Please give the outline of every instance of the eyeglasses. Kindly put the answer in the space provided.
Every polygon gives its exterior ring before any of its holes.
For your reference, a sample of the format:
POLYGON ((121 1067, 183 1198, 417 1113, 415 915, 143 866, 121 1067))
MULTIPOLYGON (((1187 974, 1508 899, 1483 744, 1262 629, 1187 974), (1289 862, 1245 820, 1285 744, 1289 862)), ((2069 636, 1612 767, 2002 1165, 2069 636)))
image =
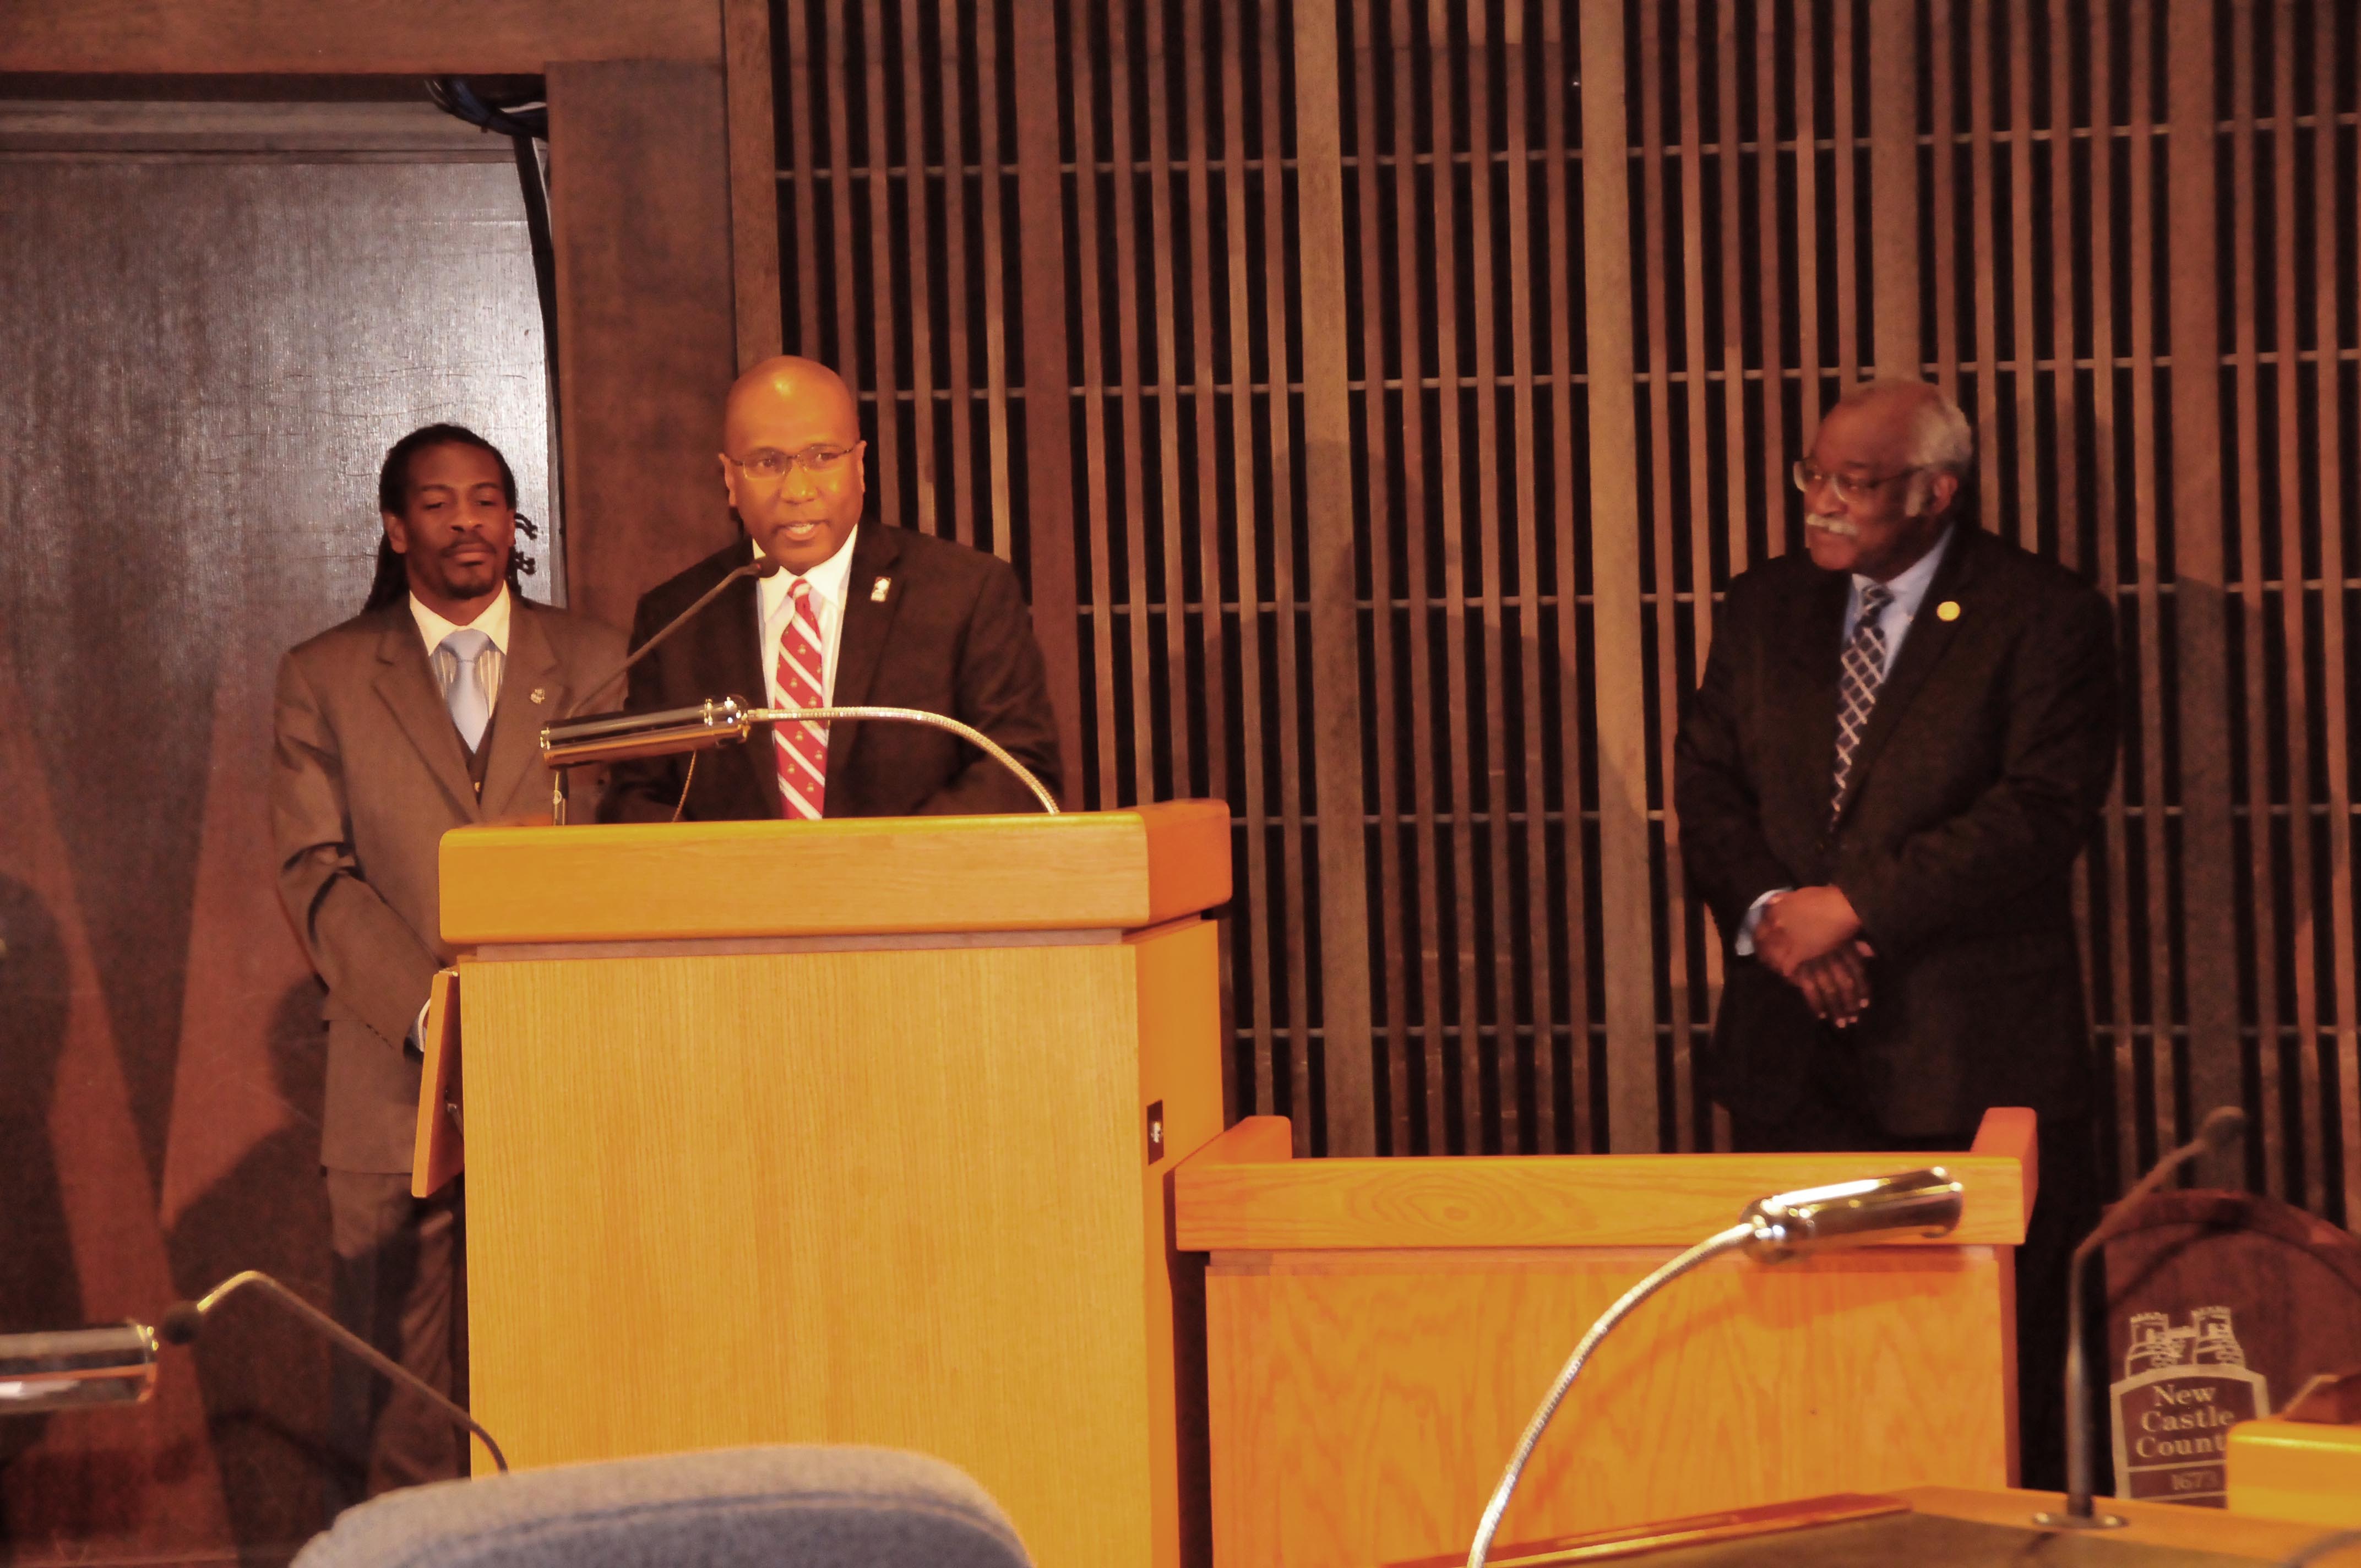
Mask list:
POLYGON ((1870 498, 1880 488, 1894 480, 1917 472, 1925 465, 1914 465, 1883 476, 1869 477, 1850 477, 1827 473, 1807 462, 1799 460, 1793 465, 1792 478, 1796 488, 1807 496, 1823 484, 1828 485, 1839 501, 1849 504, 1870 498))
POLYGON ((733 457, 729 459, 750 477, 767 481, 781 480, 793 467, 816 476, 834 469, 855 452, 857 446, 815 444, 791 454, 765 448, 744 459, 733 457))

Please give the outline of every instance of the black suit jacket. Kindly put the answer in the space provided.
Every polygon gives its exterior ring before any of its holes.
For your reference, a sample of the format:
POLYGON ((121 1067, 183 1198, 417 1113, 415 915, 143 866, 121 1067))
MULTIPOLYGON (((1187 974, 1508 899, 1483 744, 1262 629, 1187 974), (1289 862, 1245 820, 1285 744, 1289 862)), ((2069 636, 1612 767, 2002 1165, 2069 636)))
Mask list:
POLYGON ((1775 1124, 1794 1110, 1808 1082, 1832 1083, 1897 1137, 1969 1131, 1990 1105, 2028 1104, 2047 1117, 2082 1113, 2089 1040, 2072 911, 2070 872, 2110 784, 2117 743, 2116 663, 2110 610, 2101 596, 2068 572, 1962 522, 1883 685, 1833 826, 1829 804, 1847 575, 1818 570, 1802 554, 1778 558, 1732 581, 1718 620, 1707 669, 1676 740, 1675 803, 1690 887, 1708 904, 1727 945, 1758 896, 1778 887, 1834 883, 1851 900, 1873 949, 1871 1009, 1844 1032, 1820 1025, 1796 992, 1768 968, 1730 949, 1707 1079, 1717 1098, 1775 1124))
MULTIPOLYGON (((999 558, 943 539, 868 521, 855 535, 832 696, 834 706, 902 706, 961 719, 1004 746, 1056 793, 1060 783, 1059 745, 1043 663, 1016 574, 999 558)), ((824 810, 828 817, 1038 811, 1038 804, 1022 784, 972 745, 938 729, 882 721, 839 721, 830 729, 824 810)), ((759 706, 766 700, 757 583, 742 578, 631 672, 628 707, 639 711, 674 707, 733 694, 759 706)), ((754 819, 783 815, 767 737, 701 754, 681 816, 685 820, 754 819)), ((687 757, 675 756, 619 764, 600 805, 601 820, 670 820, 687 776, 687 757)), ((642 597, 631 641, 635 649, 751 555, 743 538, 642 597)))

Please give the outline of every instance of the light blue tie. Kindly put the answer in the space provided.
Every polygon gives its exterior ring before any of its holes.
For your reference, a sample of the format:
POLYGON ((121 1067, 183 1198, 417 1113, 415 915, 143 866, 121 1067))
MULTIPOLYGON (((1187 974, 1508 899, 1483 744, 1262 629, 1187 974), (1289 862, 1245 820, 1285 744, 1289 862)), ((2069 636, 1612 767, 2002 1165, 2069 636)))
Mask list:
POLYGON ((454 630, 440 643, 440 651, 450 654, 457 666, 445 691, 446 705, 456 726, 471 753, 478 748, 489 721, 489 707, 476 674, 477 660, 493 644, 488 633, 477 629, 466 628, 454 630))

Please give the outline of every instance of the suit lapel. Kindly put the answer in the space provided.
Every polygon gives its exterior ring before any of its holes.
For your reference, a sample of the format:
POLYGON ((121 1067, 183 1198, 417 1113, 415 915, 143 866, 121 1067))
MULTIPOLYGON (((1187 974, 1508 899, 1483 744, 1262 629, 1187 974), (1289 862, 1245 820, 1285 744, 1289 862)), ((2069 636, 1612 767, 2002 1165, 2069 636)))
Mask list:
POLYGON ((405 609, 389 617, 378 648, 381 667, 374 685, 434 778, 445 789, 461 816, 470 821, 481 819, 481 812, 468 772, 466 752, 443 697, 413 620, 405 609))
POLYGON ((540 759, 539 737, 542 725, 565 708, 566 693, 560 667, 539 615, 521 598, 513 599, 511 636, 486 762, 483 801, 488 814, 496 816, 512 808, 515 795, 540 759))
POLYGON ((1839 821, 1851 808, 1896 725, 1955 639, 1963 617, 1945 620, 1937 608, 1948 600, 1959 600, 1972 588, 1972 560, 1980 542, 1975 525, 1963 521, 1956 525, 1944 558, 1919 605, 1894 664, 1881 686, 1848 778, 1846 795, 1837 813, 1839 821))
MULTIPOLYGON (((836 670, 829 700, 834 707, 859 707, 867 702, 903 593, 902 586, 893 580, 893 568, 900 554, 899 530, 872 521, 864 522, 855 542, 839 641, 836 670), (882 599, 878 594, 878 584, 885 584, 882 599)), ((862 726, 856 721, 840 721, 830 727, 826 786, 831 800, 847 767, 862 726)))

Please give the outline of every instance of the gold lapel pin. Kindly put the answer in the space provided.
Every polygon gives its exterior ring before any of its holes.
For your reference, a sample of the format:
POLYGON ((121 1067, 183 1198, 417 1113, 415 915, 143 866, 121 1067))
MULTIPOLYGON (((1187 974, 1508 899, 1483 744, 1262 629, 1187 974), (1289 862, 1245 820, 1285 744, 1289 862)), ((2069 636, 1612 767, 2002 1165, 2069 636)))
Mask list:
POLYGON ((529 694, 529 701, 535 705, 540 705, 544 701, 545 694, 545 688, 535 687, 529 694))
POLYGON ((874 580, 870 595, 871 603, 882 603, 886 600, 892 582, 889 577, 880 576, 874 580))
POLYGON ((1960 618, 1961 611, 1960 604, 1955 600, 1946 599, 1938 604, 1936 611, 1938 620, 1947 622, 1955 621, 1960 618))

